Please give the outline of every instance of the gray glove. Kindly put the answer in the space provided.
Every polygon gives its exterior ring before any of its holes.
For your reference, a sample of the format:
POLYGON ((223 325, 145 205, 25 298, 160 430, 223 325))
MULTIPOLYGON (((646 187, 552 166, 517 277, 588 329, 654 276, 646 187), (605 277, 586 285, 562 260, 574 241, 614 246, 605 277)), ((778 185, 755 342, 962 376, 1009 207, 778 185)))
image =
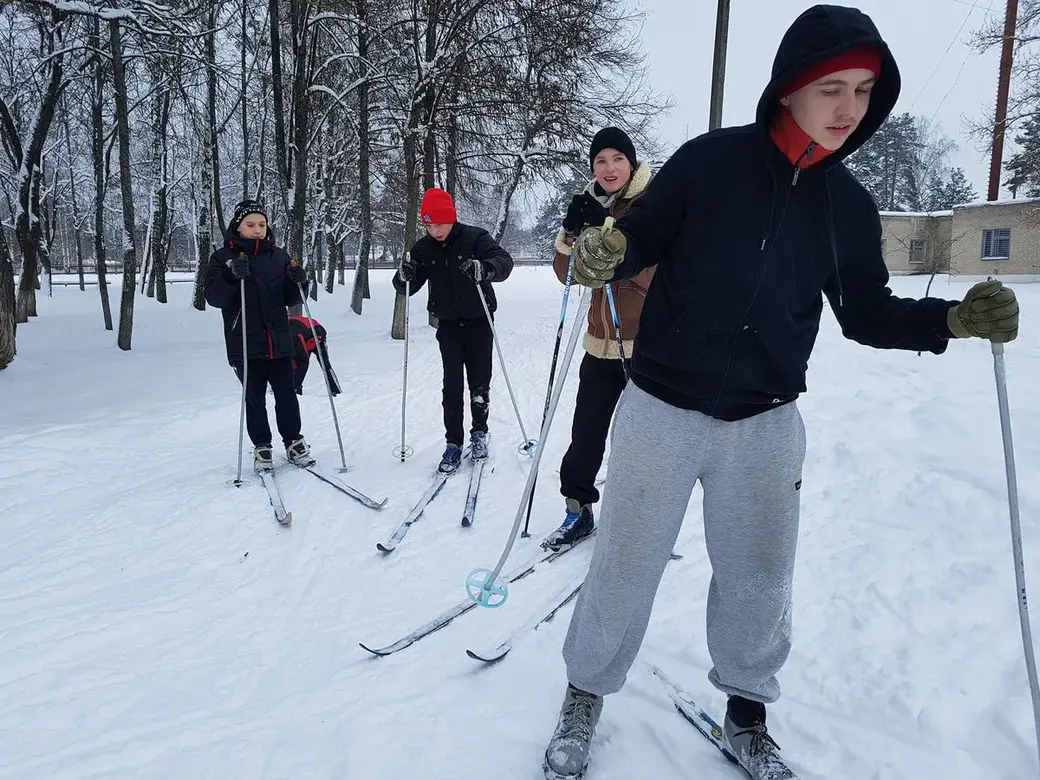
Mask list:
POLYGON ((579 235, 573 246, 574 268, 573 276, 576 283, 591 288, 602 287, 611 280, 618 265, 623 261, 627 248, 627 240, 622 232, 613 227, 614 219, 608 216, 602 227, 589 227, 579 235))

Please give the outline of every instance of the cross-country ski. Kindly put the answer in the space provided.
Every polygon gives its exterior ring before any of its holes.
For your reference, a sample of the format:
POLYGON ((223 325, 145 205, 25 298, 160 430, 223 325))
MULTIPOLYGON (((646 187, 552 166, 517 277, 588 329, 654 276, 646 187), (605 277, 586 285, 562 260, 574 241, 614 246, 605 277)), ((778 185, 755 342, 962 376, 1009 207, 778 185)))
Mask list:
MULTIPOLYGON (((430 634, 445 627, 457 618, 477 606, 476 602, 467 597, 447 609, 431 620, 393 642, 382 647, 359 643, 362 648, 376 656, 389 655, 409 647, 430 634)), ((513 584, 531 575, 545 565, 552 563, 577 546, 582 540, 575 544, 552 552, 540 551, 527 562, 514 569, 504 577, 507 583, 513 584)))
POLYGON ((282 526, 289 526, 292 522, 292 516, 291 512, 287 511, 283 503, 277 481, 273 471, 262 470, 258 472, 258 477, 265 489, 274 513, 275 518, 282 526))
MULTIPOLYGON (((741 766, 740 762, 726 743, 723 728, 684 691, 657 667, 651 666, 650 671, 663 685, 678 712, 693 726, 732 763, 741 766)), ((779 756, 773 756, 767 766, 759 767, 742 767, 753 780, 798 780, 797 776, 783 761, 779 756)))
POLYGON ((367 507, 373 509, 381 509, 386 506, 388 498, 377 500, 368 496, 327 471, 316 465, 304 466, 304 470, 323 482, 357 501, 367 507))
MULTIPOLYGON (((562 589, 553 595, 535 612, 530 620, 496 643, 487 645, 483 650, 466 649, 466 653, 470 658, 487 663, 493 663, 505 657, 512 648, 516 638, 537 630, 542 625, 552 620, 558 612, 577 596, 585 577, 585 569, 583 568, 568 579, 562 589)), ((674 552, 669 560, 681 560, 683 556, 674 552)))
POLYGON ((1027 592, 1040 561, 1040 71, 1040 3, 937 1, 863 4, 654 0, 304 3, 0 2, 0 587, 0 777, 21 780, 122 780, 130 778, 377 780, 958 780, 1040 778, 1040 674, 1027 592))
POLYGON ((481 483, 486 463, 486 459, 474 460, 467 491, 461 523, 462 526, 467 527, 471 526, 475 521, 477 505, 481 483))

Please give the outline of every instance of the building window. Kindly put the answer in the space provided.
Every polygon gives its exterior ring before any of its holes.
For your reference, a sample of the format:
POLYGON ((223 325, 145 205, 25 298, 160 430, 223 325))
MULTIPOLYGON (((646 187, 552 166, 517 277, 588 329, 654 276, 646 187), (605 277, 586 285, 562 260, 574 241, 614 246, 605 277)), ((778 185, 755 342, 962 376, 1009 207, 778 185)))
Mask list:
POLYGON ((987 229, 983 231, 982 251, 981 260, 1007 260, 1010 256, 1010 243, 1011 237, 1009 228, 999 228, 997 229, 987 229))
POLYGON ((917 238, 910 239, 909 252, 909 264, 924 264, 926 261, 926 253, 927 243, 925 239, 917 238))

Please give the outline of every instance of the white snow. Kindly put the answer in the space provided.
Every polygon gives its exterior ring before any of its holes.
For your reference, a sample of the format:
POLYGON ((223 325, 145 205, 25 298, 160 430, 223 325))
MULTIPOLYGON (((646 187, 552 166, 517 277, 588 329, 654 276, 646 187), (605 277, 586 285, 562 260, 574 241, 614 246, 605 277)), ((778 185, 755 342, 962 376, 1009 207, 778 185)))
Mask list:
POLYGON ((888 218, 941 218, 950 217, 955 213, 951 210, 939 210, 937 211, 914 212, 908 211, 883 211, 879 212, 880 216, 888 218))
MULTIPOLYGON (((261 486, 227 487, 236 465, 239 389, 225 360, 218 312, 190 309, 191 284, 172 284, 167 307, 150 301, 136 309, 134 350, 122 353, 102 327, 96 293, 61 287, 39 300, 40 316, 19 329, 18 360, 0 375, 0 519, 0 777, 21 780, 484 780, 536 780, 566 683, 560 651, 572 605, 491 668, 466 657, 528 619, 590 556, 583 547, 514 586, 505 607, 474 612, 396 655, 377 660, 357 643, 387 644, 463 597, 467 573, 498 561, 527 473, 513 450, 521 440, 497 362, 492 397, 493 455, 473 529, 459 527, 468 475, 452 479, 390 558, 374 550, 406 514, 441 452, 439 355, 424 313, 425 292, 413 299, 407 437, 416 454, 397 463, 402 344, 388 339, 393 299, 387 271, 372 271, 372 296, 360 318, 349 313, 348 287, 310 304, 331 335, 331 357, 346 392, 336 400, 353 469, 344 479, 390 504, 374 513, 299 471, 280 477, 293 527, 277 526, 261 486)), ((990 352, 983 342, 955 342, 944 357, 876 351, 845 341, 827 311, 801 406, 809 439, 795 595, 795 647, 781 678, 784 695, 770 710, 771 731, 805 780, 958 780, 1036 778, 1038 769, 1018 621, 999 424, 990 352)), ((677 715, 661 686, 638 664, 621 694, 607 698, 588 780, 738 780, 742 775, 677 715)), ((668 565, 643 653, 710 710, 720 715, 725 701, 708 683, 704 599, 709 576, 696 493, 677 549, 686 557, 668 565)), ((498 288, 500 334, 526 427, 538 429, 561 292, 549 267, 519 268, 498 288)), ((1006 353, 1029 584, 1040 594, 1040 329, 1040 286, 1019 285, 1025 329, 1006 353)), ((576 358, 538 482, 531 539, 519 540, 510 565, 527 557, 563 516, 556 471, 567 444, 578 362, 576 358)), ((323 463, 335 468, 339 459, 325 391, 312 371, 302 400, 306 433, 323 463)), ((958 298, 969 285, 939 277, 932 294, 958 298)), ((897 292, 920 297, 927 277, 893 279, 897 292)))

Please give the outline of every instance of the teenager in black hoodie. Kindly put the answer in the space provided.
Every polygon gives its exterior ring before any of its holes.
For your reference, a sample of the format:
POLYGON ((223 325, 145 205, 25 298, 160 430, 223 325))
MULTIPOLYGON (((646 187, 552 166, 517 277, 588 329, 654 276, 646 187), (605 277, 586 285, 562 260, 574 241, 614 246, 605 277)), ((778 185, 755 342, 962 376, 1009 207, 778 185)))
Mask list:
POLYGON ((713 665, 709 680, 729 696, 723 736, 730 751, 754 779, 789 779, 766 727, 766 706, 781 695, 776 677, 790 652, 792 593, 805 432, 797 406, 826 297, 846 337, 871 347, 943 353, 951 338, 975 336, 1005 343, 1018 335, 1018 305, 1013 292, 995 281, 974 286, 963 301, 899 299, 892 294, 881 252, 881 228, 877 205, 840 162, 873 135, 891 111, 901 88, 896 62, 871 20, 853 7, 815 6, 801 15, 784 35, 753 125, 716 130, 685 143, 662 168, 646 192, 621 220, 582 232, 575 244, 575 281, 593 288, 658 265, 644 306, 631 364, 631 379, 615 414, 611 458, 595 550, 563 650, 570 684, 544 763, 547 779, 581 778, 605 695, 620 690, 645 634, 657 589, 696 482, 703 484, 705 537, 713 572, 707 598, 707 642, 713 665))
POLYGON ((298 285, 307 282, 303 267, 291 265, 289 255, 273 242, 264 207, 256 201, 247 200, 238 204, 225 236, 225 245, 211 255, 206 276, 206 299, 209 304, 222 310, 228 361, 241 382, 243 366, 241 280, 245 280, 245 320, 248 367, 246 395, 246 427, 254 448, 254 467, 258 470, 272 470, 272 436, 266 409, 266 393, 269 385, 274 395, 277 426, 289 461, 300 466, 313 464, 309 446, 301 434, 301 419, 293 372, 294 339, 286 307, 302 304, 298 285))

